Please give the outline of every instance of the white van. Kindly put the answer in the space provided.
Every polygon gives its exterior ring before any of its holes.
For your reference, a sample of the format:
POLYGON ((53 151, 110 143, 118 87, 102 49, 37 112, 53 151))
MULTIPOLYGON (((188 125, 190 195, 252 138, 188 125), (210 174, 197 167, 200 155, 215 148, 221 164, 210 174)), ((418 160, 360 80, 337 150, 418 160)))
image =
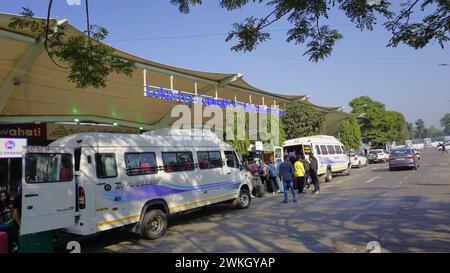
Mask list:
POLYGON ((285 141, 283 148, 284 154, 296 155, 303 154, 307 159, 312 151, 319 162, 318 171, 318 176, 324 176, 325 181, 329 182, 332 180, 333 174, 342 173, 349 175, 351 171, 351 163, 343 145, 339 140, 332 136, 320 135, 314 136, 293 139, 285 141))
POLYGON ((197 139, 169 135, 170 130, 160 130, 145 134, 137 135, 101 133, 80 133, 67 136, 53 142, 47 147, 26 147, 23 159, 22 221, 21 234, 26 234, 63 228, 66 232, 81 235, 89 235, 102 231, 133 224, 136 231, 146 238, 155 239, 163 236, 167 227, 167 215, 182 212, 212 204, 227 201, 243 209, 250 207, 252 188, 249 173, 245 171, 234 149, 211 132, 206 138, 197 139))

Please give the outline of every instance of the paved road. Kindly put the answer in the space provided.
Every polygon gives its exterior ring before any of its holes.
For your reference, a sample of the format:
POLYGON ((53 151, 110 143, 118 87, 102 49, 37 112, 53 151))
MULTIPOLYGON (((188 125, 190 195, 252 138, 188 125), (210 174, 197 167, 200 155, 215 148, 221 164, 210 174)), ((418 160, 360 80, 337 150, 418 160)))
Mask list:
POLYGON ((129 233, 118 231, 110 231, 82 242, 82 252, 258 252, 367 252, 367 242, 378 241, 382 252, 450 252, 450 156, 430 151, 422 153, 422 167, 418 170, 389 172, 386 164, 375 164, 365 168, 353 170, 351 176, 335 177, 332 182, 323 184, 320 195, 305 194, 301 196, 299 203, 282 204, 282 195, 254 198, 252 205, 248 210, 237 210, 225 205, 216 205, 188 215, 169 218, 169 228, 165 237, 155 241, 143 240, 129 233))

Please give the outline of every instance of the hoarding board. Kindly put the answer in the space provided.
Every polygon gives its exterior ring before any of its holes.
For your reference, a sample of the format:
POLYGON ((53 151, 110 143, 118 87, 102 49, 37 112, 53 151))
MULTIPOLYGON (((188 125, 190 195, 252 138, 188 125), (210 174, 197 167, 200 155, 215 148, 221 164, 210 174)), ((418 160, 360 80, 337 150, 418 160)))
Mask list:
POLYGON ((27 146, 27 139, 21 138, 0 138, 0 158, 20 158, 22 157, 23 149, 24 146, 27 146))

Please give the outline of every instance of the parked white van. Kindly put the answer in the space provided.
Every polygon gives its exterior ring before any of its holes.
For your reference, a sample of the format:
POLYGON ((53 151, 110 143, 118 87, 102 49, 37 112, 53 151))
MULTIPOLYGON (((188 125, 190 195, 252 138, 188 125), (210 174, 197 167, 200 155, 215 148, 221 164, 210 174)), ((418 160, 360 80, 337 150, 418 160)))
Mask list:
POLYGON ((49 230, 62 229, 71 234, 87 235, 136 223, 135 228, 144 238, 155 239, 164 235, 167 227, 167 215, 182 212, 212 204, 227 201, 243 209, 250 207, 252 186, 249 174, 243 167, 234 149, 211 132, 208 137, 196 139, 171 135, 170 130, 166 129, 139 135, 100 133, 80 133, 67 136, 53 142, 47 147, 26 147, 23 159, 22 221, 21 234, 26 234, 49 230))
POLYGON ((320 135, 314 136, 293 139, 285 141, 283 148, 284 154, 296 155, 300 154, 304 154, 307 159, 312 151, 319 162, 318 171, 318 175, 324 177, 326 182, 331 182, 333 174, 342 173, 349 175, 351 171, 351 163, 343 145, 339 140, 332 136, 320 135))

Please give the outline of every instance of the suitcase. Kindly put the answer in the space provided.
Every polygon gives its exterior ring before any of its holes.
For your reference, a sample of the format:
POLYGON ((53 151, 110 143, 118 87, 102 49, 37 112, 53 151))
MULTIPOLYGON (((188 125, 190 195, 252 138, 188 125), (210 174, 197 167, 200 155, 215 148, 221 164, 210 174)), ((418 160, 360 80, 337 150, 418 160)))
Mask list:
POLYGON ((8 233, 6 232, 0 232, 0 253, 9 253, 8 235, 8 233))
POLYGON ((261 184, 257 184, 259 185, 256 185, 254 189, 255 189, 255 196, 258 197, 263 197, 264 195, 264 186, 261 184))

